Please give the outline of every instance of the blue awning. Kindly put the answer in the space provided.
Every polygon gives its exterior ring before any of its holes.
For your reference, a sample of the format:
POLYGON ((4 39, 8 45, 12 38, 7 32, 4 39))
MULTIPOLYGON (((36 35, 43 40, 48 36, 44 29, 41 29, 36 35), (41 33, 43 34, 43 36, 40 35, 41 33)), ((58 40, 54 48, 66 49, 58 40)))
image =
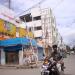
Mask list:
POLYGON ((23 47, 24 49, 28 47, 26 46, 30 46, 30 42, 32 44, 32 46, 37 46, 37 43, 35 39, 33 39, 30 41, 30 39, 28 38, 11 38, 13 39, 1 40, 0 43, 0 47, 3 47, 4 49, 4 51, 17 51, 22 50, 23 47))
POLYGON ((30 40, 27 38, 11 38, 13 39, 1 40, 0 42, 0 46, 6 46, 4 47, 8 46, 19 45, 17 44, 25 45, 29 45, 30 44, 30 40))
POLYGON ((8 52, 9 51, 13 51, 11 52, 16 51, 22 50, 22 46, 20 45, 15 45, 17 46, 12 46, 4 47, 4 51, 8 52))
POLYGON ((33 39, 31 40, 32 46, 37 46, 37 43, 35 39, 33 39))

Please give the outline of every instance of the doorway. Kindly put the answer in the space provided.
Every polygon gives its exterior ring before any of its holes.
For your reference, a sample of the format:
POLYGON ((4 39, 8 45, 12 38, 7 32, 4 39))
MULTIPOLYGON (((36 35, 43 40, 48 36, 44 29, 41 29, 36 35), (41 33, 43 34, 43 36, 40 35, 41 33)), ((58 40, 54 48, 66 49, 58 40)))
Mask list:
POLYGON ((13 51, 15 52, 9 52, 11 51, 7 52, 6 53, 6 64, 19 64, 19 55, 18 57, 19 52, 13 51))

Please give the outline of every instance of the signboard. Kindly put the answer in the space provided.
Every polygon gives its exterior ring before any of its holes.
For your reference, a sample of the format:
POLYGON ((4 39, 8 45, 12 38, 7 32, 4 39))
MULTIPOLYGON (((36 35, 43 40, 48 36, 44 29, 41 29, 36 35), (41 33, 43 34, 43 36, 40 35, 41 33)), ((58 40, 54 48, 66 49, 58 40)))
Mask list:
POLYGON ((27 36, 27 30, 24 28, 19 28, 19 35, 20 37, 24 37, 27 36))
POLYGON ((15 15, 14 11, 13 11, 10 9, 4 6, 0 5, 0 18, 11 23, 12 23, 17 26, 19 25, 19 20, 17 19, 15 19, 15 15))
POLYGON ((5 32, 4 25, 4 21, 0 19, 0 32, 5 32))
POLYGON ((1 35, 6 35, 7 34, 14 37, 16 36, 16 26, 11 23, 7 22, 8 21, 4 21, 0 19, 0 33, 4 33, 1 35))

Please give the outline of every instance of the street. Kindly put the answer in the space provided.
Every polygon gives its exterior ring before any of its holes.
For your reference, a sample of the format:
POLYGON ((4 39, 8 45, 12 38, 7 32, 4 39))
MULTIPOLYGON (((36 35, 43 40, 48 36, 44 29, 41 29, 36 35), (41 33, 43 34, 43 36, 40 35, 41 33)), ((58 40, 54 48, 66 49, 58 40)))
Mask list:
POLYGON ((40 75, 40 70, 38 69, 10 69, 12 70, 6 69, 0 69, 0 75, 40 75))
MULTIPOLYGON (((40 75, 40 68, 36 68, 38 69, 0 69, 0 75, 40 75)), ((67 58, 64 59, 65 64, 66 68, 65 71, 65 75, 75 75, 75 55, 68 55, 67 58)))
POLYGON ((71 55, 66 58, 68 59, 64 59, 65 65, 66 66, 65 73, 67 75, 75 75, 75 55, 71 55))

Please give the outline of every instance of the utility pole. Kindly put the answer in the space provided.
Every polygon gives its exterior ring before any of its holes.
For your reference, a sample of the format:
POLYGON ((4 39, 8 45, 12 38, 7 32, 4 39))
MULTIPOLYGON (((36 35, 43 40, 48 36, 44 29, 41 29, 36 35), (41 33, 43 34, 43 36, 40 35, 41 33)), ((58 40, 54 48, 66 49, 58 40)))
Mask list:
POLYGON ((8 8, 11 9, 11 0, 8 0, 8 8))

